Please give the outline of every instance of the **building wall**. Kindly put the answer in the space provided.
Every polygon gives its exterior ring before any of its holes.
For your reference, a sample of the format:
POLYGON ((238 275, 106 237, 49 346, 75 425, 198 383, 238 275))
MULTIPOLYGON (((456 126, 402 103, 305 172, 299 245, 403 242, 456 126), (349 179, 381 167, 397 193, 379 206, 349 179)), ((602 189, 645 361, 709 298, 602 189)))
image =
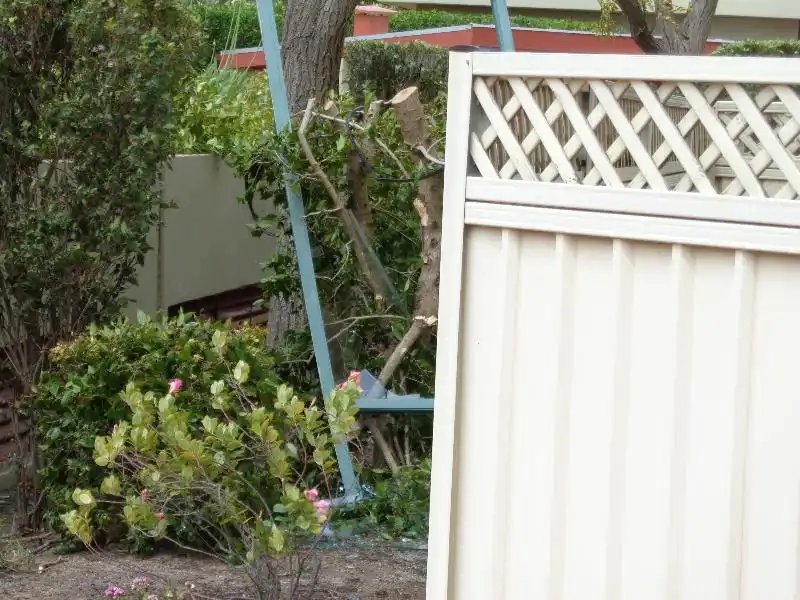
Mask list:
POLYGON ((188 301, 218 294, 257 283, 262 278, 260 265, 276 248, 275 240, 267 237, 253 238, 247 227, 253 221, 248 208, 236 200, 244 191, 243 183, 223 161, 210 155, 184 155, 175 158, 166 172, 163 182, 164 201, 173 202, 177 206, 164 210, 164 226, 152 232, 150 242, 153 247, 139 273, 138 285, 128 291, 125 295, 133 301, 126 311, 133 318, 139 309, 149 314, 188 301))
MULTIPOLYGON (((711 37, 727 40, 752 39, 800 39, 800 0, 785 0, 785 7, 772 16, 758 16, 742 11, 737 14, 725 9, 726 1, 722 0, 712 28, 711 37)), ((514 14, 585 21, 593 21, 597 19, 596 0, 509 0, 508 3, 514 14), (583 7, 574 9, 566 8, 573 5, 583 7)), ((421 0, 393 0, 393 4, 406 7, 482 12, 487 12, 490 0, 436 0, 432 2, 421 0)), ((625 27, 625 19, 618 19, 621 28, 625 27)), ((748 5, 757 6, 764 3, 748 2, 748 5)))

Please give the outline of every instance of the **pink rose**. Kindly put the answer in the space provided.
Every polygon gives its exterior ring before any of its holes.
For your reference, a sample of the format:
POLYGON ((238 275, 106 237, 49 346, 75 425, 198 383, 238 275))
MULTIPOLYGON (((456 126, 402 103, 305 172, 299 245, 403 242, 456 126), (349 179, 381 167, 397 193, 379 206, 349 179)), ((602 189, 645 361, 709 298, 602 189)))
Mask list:
POLYGON ((180 379, 174 379, 169 382, 169 394, 176 394, 181 391, 184 382, 180 379))
POLYGON ((330 509, 331 503, 329 500, 322 499, 314 502, 314 506, 317 511, 322 514, 326 514, 330 509))
POLYGON ((314 502, 318 497, 319 493, 317 489, 310 489, 305 492, 305 497, 310 501, 314 502))
POLYGON ((357 371, 350 371, 347 380, 337 386, 337 389, 342 390, 346 390, 350 382, 354 384, 359 392, 363 393, 363 389, 361 385, 361 372, 357 371))

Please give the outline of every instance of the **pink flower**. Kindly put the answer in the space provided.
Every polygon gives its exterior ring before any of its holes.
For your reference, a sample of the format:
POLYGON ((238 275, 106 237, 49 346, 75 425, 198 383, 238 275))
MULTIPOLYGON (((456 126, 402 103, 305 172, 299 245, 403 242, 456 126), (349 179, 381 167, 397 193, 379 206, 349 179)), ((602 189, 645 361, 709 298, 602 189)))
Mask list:
POLYGON ((174 379, 169 382, 169 394, 176 394, 181 391, 184 382, 180 379, 174 379))
POLYGON ((305 492, 305 496, 308 500, 313 502, 317 500, 319 493, 317 489, 310 489, 305 492))
POLYGON ((133 579, 133 585, 136 587, 146 587, 148 581, 146 577, 142 576, 138 576, 133 579))
POLYGON ((158 512, 155 516, 157 520, 162 521, 166 519, 166 515, 162 512, 158 512))
POLYGON ((350 371, 349 375, 346 381, 337 386, 337 389, 343 390, 347 389, 348 385, 353 382, 359 392, 363 393, 363 389, 360 382, 361 374, 359 371, 350 371))
POLYGON ((117 598, 125 595, 125 592, 121 588, 114 586, 109 586, 105 591, 105 597, 117 598))
POLYGON ((323 500, 318 500, 314 502, 314 506, 317 511, 322 514, 326 514, 330 509, 331 503, 329 500, 321 499, 323 500))
POLYGON ((147 596, 147 600, 159 600, 158 596, 157 596, 154 594, 150 594, 147 596))

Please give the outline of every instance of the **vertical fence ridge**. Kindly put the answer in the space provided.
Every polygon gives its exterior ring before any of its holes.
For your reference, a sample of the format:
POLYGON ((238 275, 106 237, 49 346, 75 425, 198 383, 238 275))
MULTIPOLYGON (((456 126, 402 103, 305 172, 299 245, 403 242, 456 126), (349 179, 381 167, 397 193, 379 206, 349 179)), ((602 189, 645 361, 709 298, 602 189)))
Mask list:
POLYGON ((564 595, 566 552, 566 518, 569 493, 568 485, 570 436, 571 386, 573 351, 573 336, 575 313, 574 291, 575 257, 575 241, 568 236, 557 234, 555 248, 556 269, 559 279, 558 286, 559 290, 557 324, 558 329, 557 366, 558 372, 555 392, 556 414, 554 486, 553 513, 550 536, 551 550, 551 576, 549 596, 550 600, 562 600, 564 595))
POLYGON ((611 449, 610 468, 612 480, 609 487, 609 509, 607 573, 607 600, 621 600, 622 572, 626 478, 626 457, 628 442, 628 418, 630 389, 632 304, 633 298, 633 259, 630 243, 620 240, 614 240, 612 248, 612 263, 614 299, 614 367, 613 378, 614 400, 614 418, 611 449))
POLYGON ((676 245, 672 247, 671 268, 671 301, 675 311, 672 316, 674 336, 672 352, 672 363, 667 366, 668 372, 674 373, 672 395, 674 404, 673 443, 670 490, 669 563, 667 571, 667 600, 682 600, 684 596, 684 567, 686 480, 688 431, 690 415, 692 366, 691 361, 691 336, 692 304, 690 295, 693 275, 693 258, 691 250, 683 246, 676 245))

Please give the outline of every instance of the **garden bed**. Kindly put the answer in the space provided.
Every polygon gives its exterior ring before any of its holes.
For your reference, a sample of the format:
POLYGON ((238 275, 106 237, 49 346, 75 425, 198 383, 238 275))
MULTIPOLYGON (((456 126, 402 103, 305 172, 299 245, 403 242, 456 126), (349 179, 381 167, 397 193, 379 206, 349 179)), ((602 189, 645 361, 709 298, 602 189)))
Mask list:
MULTIPOLYGON (((36 564, 52 564, 41 573, 0 573, 0 598, 11 600, 100 600, 108 586, 128 587, 136 576, 146 576, 151 583, 161 582, 184 588, 187 582, 193 584, 192 598, 196 600, 242 600, 251 598, 246 577, 242 572, 208 558, 167 553, 143 559, 112 550, 97 554, 83 553, 62 557, 41 555, 36 564)), ((426 554, 423 548, 411 548, 385 544, 358 542, 327 549, 322 552, 323 561, 316 592, 308 600, 423 600, 425 595, 425 570, 426 554)))

